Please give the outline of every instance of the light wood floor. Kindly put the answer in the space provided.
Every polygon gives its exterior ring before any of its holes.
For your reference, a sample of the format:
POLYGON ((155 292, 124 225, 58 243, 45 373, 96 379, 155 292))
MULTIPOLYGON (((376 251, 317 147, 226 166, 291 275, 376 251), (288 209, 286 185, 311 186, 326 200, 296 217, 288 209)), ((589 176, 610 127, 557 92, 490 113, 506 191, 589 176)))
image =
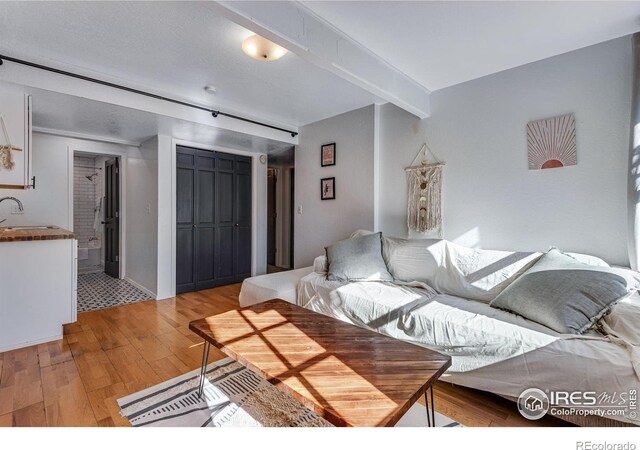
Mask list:
MULTIPOLYGON (((148 301, 80 314, 76 323, 65 326, 63 340, 0 354, 0 426, 128 426, 128 421, 120 416, 117 399, 198 368, 201 361, 201 342, 188 328, 188 323, 192 320, 238 307, 239 284, 199 292, 181 295, 175 298, 161 301, 148 301)), ((436 387, 435 400, 436 410, 467 426, 562 426, 564 422, 550 417, 534 422, 522 418, 513 403, 492 395, 440 382, 436 387)), ((212 348, 211 361, 225 356, 212 348)))

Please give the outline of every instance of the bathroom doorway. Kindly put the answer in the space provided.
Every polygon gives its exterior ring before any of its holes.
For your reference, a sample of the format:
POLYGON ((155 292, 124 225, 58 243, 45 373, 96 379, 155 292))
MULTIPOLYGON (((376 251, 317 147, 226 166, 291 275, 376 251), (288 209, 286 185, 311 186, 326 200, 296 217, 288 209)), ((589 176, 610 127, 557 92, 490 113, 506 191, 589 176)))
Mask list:
POLYGON ((105 272, 105 231, 104 222, 106 182, 105 171, 106 162, 115 158, 111 156, 79 153, 75 152, 73 160, 74 173, 73 182, 73 219, 74 231, 78 244, 78 274, 105 272))
POLYGON ((119 157, 111 155, 92 154, 75 152, 73 159, 74 174, 73 181, 73 217, 74 231, 78 244, 78 274, 95 273, 104 273, 114 278, 120 278, 120 215, 120 166, 119 157))
POLYGON ((91 311, 149 299, 151 295, 124 279, 124 262, 122 257, 124 236, 123 231, 126 181, 125 170, 122 166, 122 156, 73 151, 73 228, 78 244, 77 273, 77 284, 78 312, 91 311))

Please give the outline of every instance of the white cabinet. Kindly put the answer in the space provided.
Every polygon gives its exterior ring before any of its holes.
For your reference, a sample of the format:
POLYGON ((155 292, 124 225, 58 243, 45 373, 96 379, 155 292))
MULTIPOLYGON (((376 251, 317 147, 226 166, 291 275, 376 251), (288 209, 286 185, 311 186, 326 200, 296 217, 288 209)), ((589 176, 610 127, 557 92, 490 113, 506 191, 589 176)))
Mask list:
POLYGON ((0 138, 0 189, 26 189, 31 183, 31 144, 32 138, 31 127, 31 97, 17 89, 13 89, 4 85, 0 90, 0 138))
POLYGON ((60 339, 63 333, 62 325, 76 321, 75 260, 77 241, 73 239, 48 240, 15 242, 0 242, 0 352, 60 339))

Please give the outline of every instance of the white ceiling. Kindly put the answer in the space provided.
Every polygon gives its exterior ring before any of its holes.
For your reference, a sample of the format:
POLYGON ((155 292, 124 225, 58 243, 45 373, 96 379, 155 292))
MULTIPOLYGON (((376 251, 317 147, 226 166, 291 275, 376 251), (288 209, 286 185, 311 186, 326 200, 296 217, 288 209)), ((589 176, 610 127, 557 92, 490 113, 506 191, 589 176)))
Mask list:
MULTIPOLYGON (((264 63, 247 58, 240 50, 240 43, 251 32, 219 14, 220 9, 207 2, 0 2, 0 53, 51 65, 254 118, 288 128, 302 125, 377 102, 382 99, 290 52, 279 61, 264 63), (219 91, 213 96, 204 92, 203 86, 213 84, 219 91)), ((434 90, 639 31, 640 2, 382 2, 304 2, 321 20, 343 32, 428 89, 434 90)), ((274 152, 287 148, 288 144, 113 105, 34 89, 35 126, 139 143, 158 133, 224 146, 274 152)), ((305 38, 323 38, 304 28, 305 38)))
POLYGON ((618 2, 613 1, 585 2, 504 1, 498 2, 473 1, 469 2, 321 1, 304 1, 305 5, 318 15, 413 79, 432 91, 539 60, 640 31, 640 1, 618 2))
POLYGON ((158 134, 168 135, 182 140, 229 148, 247 150, 257 152, 276 153, 292 148, 291 144, 182 120, 143 111, 34 88, 23 88, 24 92, 33 95, 33 123, 36 131, 60 131, 69 136, 90 136, 95 139, 133 145, 137 145, 158 134))
POLYGON ((124 84, 218 108, 227 112, 238 113, 283 126, 299 126, 373 103, 380 99, 330 73, 304 61, 293 53, 286 54, 281 60, 265 63, 248 58, 241 51, 240 46, 243 39, 252 33, 215 12, 214 6, 207 2, 0 2, 0 52, 23 59, 32 59, 55 66, 60 63, 81 73, 118 81, 124 84), (204 85, 214 85, 218 92, 213 96, 203 91, 204 85))

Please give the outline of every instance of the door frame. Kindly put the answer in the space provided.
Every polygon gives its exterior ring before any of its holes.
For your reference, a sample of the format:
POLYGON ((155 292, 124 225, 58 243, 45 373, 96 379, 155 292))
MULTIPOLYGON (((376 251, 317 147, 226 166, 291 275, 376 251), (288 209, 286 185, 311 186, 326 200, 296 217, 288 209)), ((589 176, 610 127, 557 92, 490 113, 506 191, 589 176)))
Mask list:
MULTIPOLYGON (((265 184, 266 182, 266 176, 267 164, 260 163, 259 158, 262 153, 259 153, 235 149, 214 145, 210 145, 184 140, 172 138, 171 171, 171 282, 171 297, 175 297, 176 293, 176 258, 177 254, 176 239, 177 215, 176 211, 177 205, 177 161, 176 163, 177 146, 181 146, 188 147, 200 150, 213 151, 217 151, 229 154, 251 157, 252 165, 252 187, 251 250, 251 276, 257 275, 258 233, 257 227, 259 198, 258 197, 258 172, 263 169, 265 176, 265 184)), ((264 189, 264 198, 264 209, 266 215, 266 189, 264 189)), ((264 251, 266 259, 266 242, 264 242, 264 251)))
POLYGON ((73 174, 74 166, 74 153, 89 154, 97 156, 114 157, 118 159, 120 174, 119 180, 120 184, 119 200, 120 210, 119 233, 119 255, 120 259, 119 270, 119 278, 124 280, 126 272, 126 227, 124 226, 126 219, 126 185, 127 163, 126 152, 120 152, 106 148, 98 150, 90 149, 84 149, 80 147, 73 146, 67 146, 68 162, 68 206, 69 216, 68 221, 70 230, 73 231, 74 217, 74 178, 73 174))

